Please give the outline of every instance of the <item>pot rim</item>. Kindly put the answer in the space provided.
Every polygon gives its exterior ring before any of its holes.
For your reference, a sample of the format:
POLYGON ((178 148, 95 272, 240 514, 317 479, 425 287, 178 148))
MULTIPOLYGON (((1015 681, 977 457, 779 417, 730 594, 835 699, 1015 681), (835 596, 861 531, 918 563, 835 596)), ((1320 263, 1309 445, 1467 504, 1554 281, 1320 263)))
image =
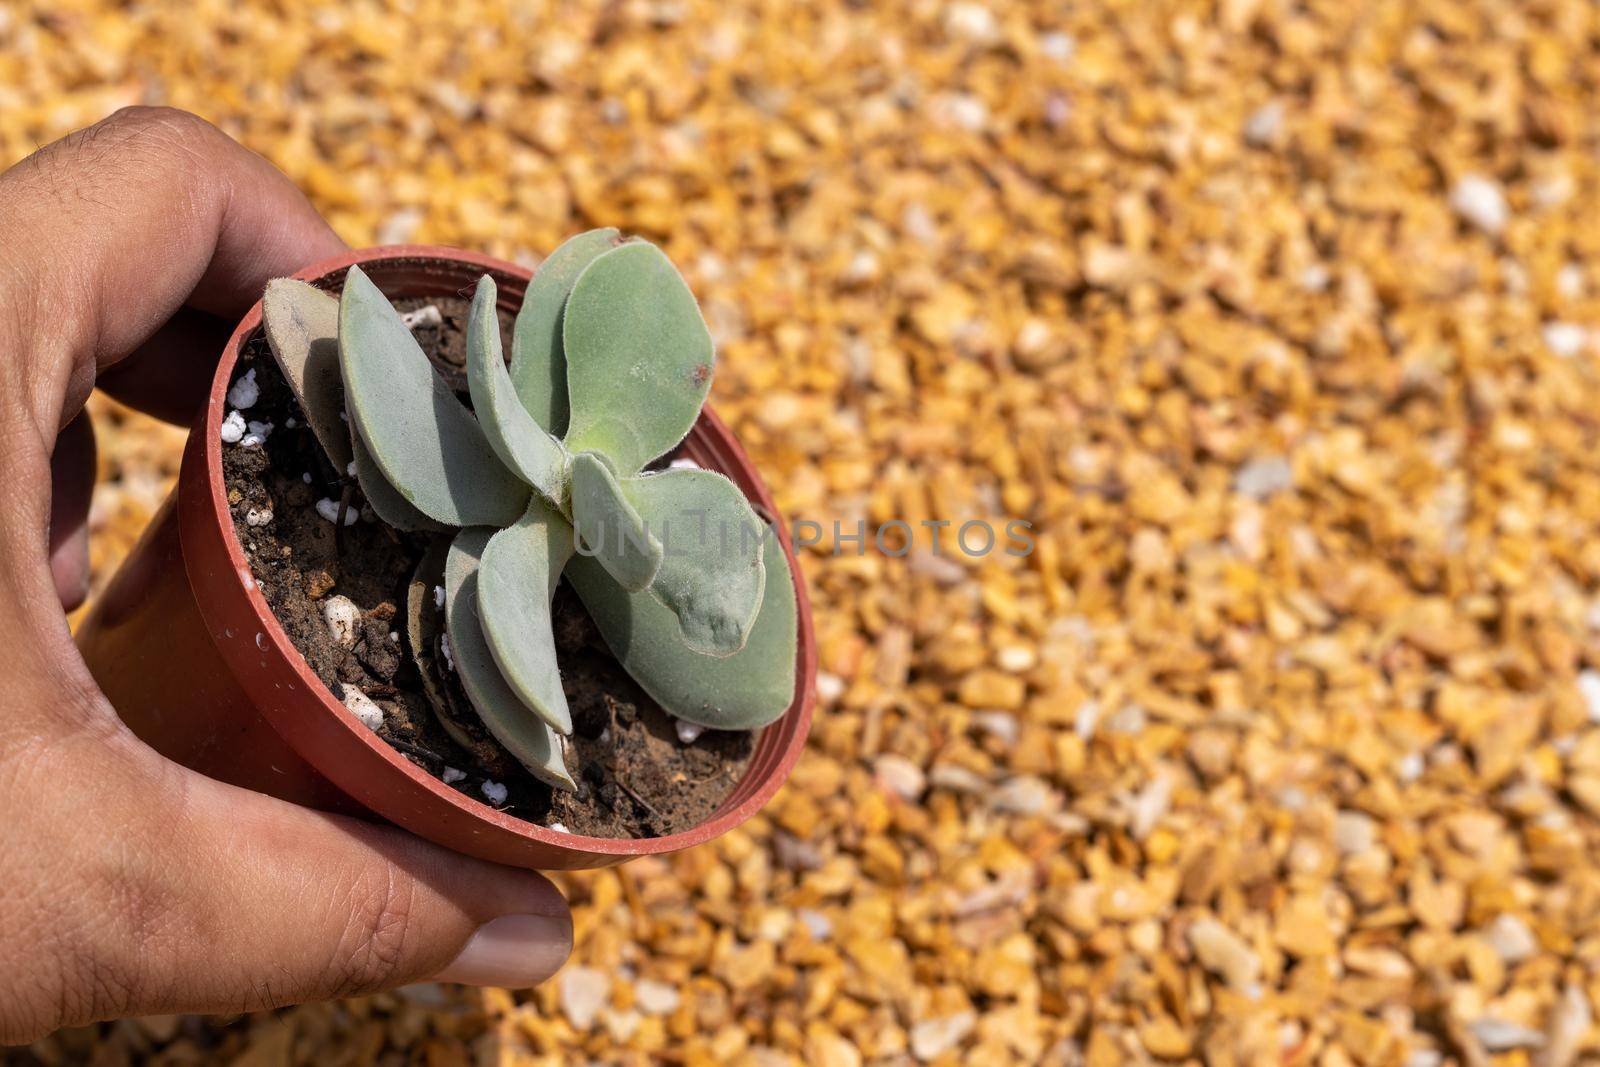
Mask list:
MULTIPOLYGON (((256 649, 276 651, 326 713, 340 726, 341 747, 354 746, 352 754, 374 756, 421 789, 427 803, 444 803, 463 815, 548 848, 620 859, 670 853, 719 837, 764 807, 788 777, 803 750, 814 708, 817 652, 806 585, 787 528, 762 478, 732 433, 707 403, 686 441, 705 423, 709 431, 701 450, 710 452, 716 469, 734 478, 756 506, 774 518, 780 542, 789 562, 796 596, 797 654, 795 697, 784 715, 763 730, 786 729, 777 758, 758 762, 754 756, 745 773, 762 776, 754 791, 731 805, 726 799, 712 817, 688 829, 659 838, 601 838, 557 831, 506 813, 454 789, 411 762, 365 726, 324 685, 289 638, 258 587, 235 530, 226 496, 220 435, 232 373, 242 349, 262 325, 262 303, 258 300, 238 323, 219 360, 203 415, 195 431, 203 435, 198 452, 209 491, 202 507, 209 525, 217 526, 235 582, 257 624, 256 649)), ((403 244, 355 250, 308 265, 291 277, 316 284, 355 265, 400 261, 457 263, 525 287, 533 272, 523 267, 476 252, 446 246, 403 244)), ((199 606, 214 639, 222 632, 223 610, 201 598, 199 606)), ((278 710, 251 697, 252 701, 291 747, 301 751, 294 738, 279 725, 278 710)), ((195 581, 190 552, 184 558, 195 581)), ((181 508, 193 520, 196 508, 181 508)), ((729 796, 737 796, 742 779, 729 796)))

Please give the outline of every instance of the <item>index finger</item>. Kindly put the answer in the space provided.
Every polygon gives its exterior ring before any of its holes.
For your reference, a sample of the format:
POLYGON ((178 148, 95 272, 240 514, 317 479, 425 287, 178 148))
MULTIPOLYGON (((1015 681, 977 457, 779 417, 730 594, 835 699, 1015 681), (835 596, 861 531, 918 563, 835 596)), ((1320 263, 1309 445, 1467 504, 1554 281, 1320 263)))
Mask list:
MULTIPOLYGON (((192 114, 174 108, 127 108, 42 149, 0 176, 0 292, 23 359, 27 400, 42 435, 49 435, 81 406, 98 375, 139 349, 185 306, 217 317, 228 326, 259 297, 268 280, 340 251, 343 243, 288 178, 259 156, 192 114)), ((197 360, 193 344, 141 351, 139 374, 119 373, 127 398, 138 404, 142 379, 161 392, 172 388, 175 376, 163 359, 197 360)), ((200 354, 199 363, 208 368, 218 352, 200 354)), ((179 369, 194 378, 193 365, 179 369)))

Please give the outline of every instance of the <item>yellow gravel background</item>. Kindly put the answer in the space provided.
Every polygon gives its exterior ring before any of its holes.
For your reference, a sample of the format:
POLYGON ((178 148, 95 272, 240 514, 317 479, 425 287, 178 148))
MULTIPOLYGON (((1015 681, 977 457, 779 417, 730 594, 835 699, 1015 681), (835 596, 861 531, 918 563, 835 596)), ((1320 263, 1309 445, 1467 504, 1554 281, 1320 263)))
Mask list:
MULTIPOLYGON (((142 1019, 57 1035, 31 1050, 44 1063, 431 1064, 857 1064, 1568 1065, 1599 1060, 1600 917, 1600 196, 1597 17, 1592 4, 1245 0, 1081 3, 620 0, 610 3, 11 3, 0 5, 0 161, 130 103, 164 101, 205 115, 288 171, 352 244, 433 240, 533 262, 573 230, 612 224, 659 241, 690 278, 722 347, 714 394, 790 515, 822 521, 1026 518, 1039 540, 1031 557, 940 558, 922 533, 905 559, 814 550, 803 560, 818 612, 822 697, 808 755, 769 811, 708 848, 563 881, 578 914, 573 966, 535 994, 431 988, 237 1019, 142 1019)), ((102 580, 169 485, 182 435, 102 406, 95 554, 102 580)))

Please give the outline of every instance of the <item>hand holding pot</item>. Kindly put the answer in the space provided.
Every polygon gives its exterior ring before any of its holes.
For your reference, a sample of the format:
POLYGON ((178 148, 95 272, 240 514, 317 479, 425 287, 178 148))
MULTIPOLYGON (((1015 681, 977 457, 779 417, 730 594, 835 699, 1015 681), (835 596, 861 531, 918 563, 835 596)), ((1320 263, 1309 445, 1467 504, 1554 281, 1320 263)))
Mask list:
POLYGON ((553 973, 571 948, 571 918, 559 894, 543 876, 456 855, 401 831, 310 811, 196 775, 156 754, 129 733, 96 687, 73 643, 62 610, 83 600, 87 581, 86 516, 95 463, 92 432, 81 408, 96 384, 125 402, 164 417, 187 420, 204 397, 212 363, 236 318, 258 298, 267 280, 342 250, 342 243, 282 174, 205 122, 180 111, 128 109, 38 152, 0 176, 0 571, 0 622, 8 639, 0 698, 0 970, 0 1043, 26 1041, 59 1026, 128 1014, 246 1010, 383 989, 425 978, 513 986, 533 985, 553 973))

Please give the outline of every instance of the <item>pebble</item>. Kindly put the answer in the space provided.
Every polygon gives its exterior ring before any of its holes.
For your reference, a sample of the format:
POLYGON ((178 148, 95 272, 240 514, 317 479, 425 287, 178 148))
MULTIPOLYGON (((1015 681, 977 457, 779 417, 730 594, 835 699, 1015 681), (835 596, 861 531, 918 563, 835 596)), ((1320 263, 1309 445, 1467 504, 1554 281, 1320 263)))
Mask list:
POLYGON ((886 754, 878 757, 874 764, 874 773, 877 781, 886 790, 904 800, 916 800, 922 795, 927 783, 926 776, 920 767, 905 757, 892 754, 886 754))
POLYGON ((1600 724, 1600 671, 1586 669, 1578 673, 1576 683, 1590 722, 1600 724))
POLYGON ((467 776, 465 772, 450 766, 446 766, 442 769, 441 776, 442 781, 447 784, 452 784, 464 780, 467 776))
POLYGON ((681 719, 676 719, 674 722, 676 735, 682 745, 691 745, 699 738, 704 731, 704 726, 681 719))
POLYGON ((480 786, 480 791, 484 798, 492 805, 498 806, 504 804, 508 797, 508 788, 503 784, 486 779, 480 786))
POLYGON ((437 305, 429 304, 401 314, 401 319, 410 330, 414 331, 426 328, 437 328, 442 326, 443 320, 440 310, 437 305))
POLYGON ((1468 1028, 1488 1052, 1500 1052, 1520 1048, 1537 1048, 1544 1044, 1544 1035, 1539 1030, 1490 1017, 1474 1020, 1468 1028))
POLYGON ((678 989, 666 983, 647 978, 638 980, 634 985, 634 1002, 641 1011, 648 1015, 667 1015, 677 1010, 682 998, 678 989))
POLYGON ((569 1023, 580 1032, 586 1032, 593 1027, 601 1009, 609 1002, 612 978, 606 971, 597 968, 569 963, 557 975, 560 1008, 569 1023))
POLYGON ((1485 937, 1506 964, 1514 965, 1532 957, 1538 952, 1539 945, 1531 930, 1523 920, 1509 913, 1503 913, 1492 922, 1485 932, 1485 937))
POLYGON ((976 1013, 968 1011, 940 1018, 922 1021, 913 1025, 910 1034, 910 1042, 913 1055, 919 1060, 925 1063, 935 1060, 959 1046, 975 1028, 977 1021, 976 1013))
POLYGON ((1541 334, 1545 344, 1555 355, 1564 358, 1571 358, 1580 354, 1588 339, 1588 331, 1584 326, 1568 322, 1551 321, 1544 324, 1541 329, 1541 334))
POLYGON ((1253 458, 1238 468, 1234 478, 1234 489, 1238 494, 1257 500, 1266 500, 1293 487, 1293 471, 1287 458, 1280 455, 1268 455, 1253 458))
POLYGON ((1467 174, 1458 179, 1450 194, 1450 205, 1457 214, 1472 225, 1490 235, 1498 235, 1505 227, 1508 217, 1508 210, 1503 193, 1498 183, 1479 174, 1467 174))

